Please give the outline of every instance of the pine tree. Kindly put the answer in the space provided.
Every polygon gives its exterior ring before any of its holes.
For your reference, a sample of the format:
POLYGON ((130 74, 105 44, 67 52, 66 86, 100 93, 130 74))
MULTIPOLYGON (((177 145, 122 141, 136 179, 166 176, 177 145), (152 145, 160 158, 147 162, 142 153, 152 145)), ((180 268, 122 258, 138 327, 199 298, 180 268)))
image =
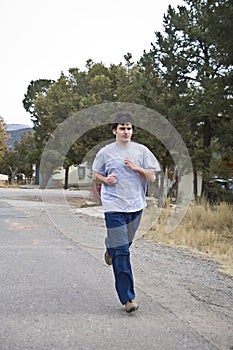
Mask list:
POLYGON ((201 169, 203 176, 203 193, 208 195, 208 184, 211 174, 211 163, 216 152, 221 156, 227 151, 232 141, 229 136, 233 134, 232 122, 232 47, 229 33, 232 33, 232 5, 230 0, 185 0, 185 5, 175 9, 169 6, 168 11, 164 18, 164 33, 156 32, 156 42, 152 44, 152 49, 143 55, 141 62, 142 67, 152 70, 164 83, 164 108, 167 112, 168 117, 181 134, 190 152, 193 162, 195 172, 201 169))

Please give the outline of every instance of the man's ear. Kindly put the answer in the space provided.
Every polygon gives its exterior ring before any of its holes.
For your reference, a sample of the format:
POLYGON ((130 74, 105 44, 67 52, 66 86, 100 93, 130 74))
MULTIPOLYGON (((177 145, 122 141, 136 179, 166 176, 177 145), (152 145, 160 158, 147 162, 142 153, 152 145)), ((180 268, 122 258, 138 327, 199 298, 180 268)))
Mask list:
POLYGON ((112 129, 113 136, 114 135, 116 135, 116 129, 112 129))

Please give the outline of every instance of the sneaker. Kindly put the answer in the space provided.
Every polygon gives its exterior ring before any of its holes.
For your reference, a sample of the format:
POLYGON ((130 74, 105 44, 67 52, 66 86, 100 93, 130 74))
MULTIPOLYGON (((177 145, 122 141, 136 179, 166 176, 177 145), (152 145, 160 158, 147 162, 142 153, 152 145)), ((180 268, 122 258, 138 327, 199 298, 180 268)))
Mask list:
POLYGON ((130 300, 126 302, 125 307, 126 312, 130 313, 137 310, 139 308, 135 300, 130 300))
POLYGON ((112 265, 112 259, 108 252, 106 251, 104 255, 104 258, 107 265, 112 265))

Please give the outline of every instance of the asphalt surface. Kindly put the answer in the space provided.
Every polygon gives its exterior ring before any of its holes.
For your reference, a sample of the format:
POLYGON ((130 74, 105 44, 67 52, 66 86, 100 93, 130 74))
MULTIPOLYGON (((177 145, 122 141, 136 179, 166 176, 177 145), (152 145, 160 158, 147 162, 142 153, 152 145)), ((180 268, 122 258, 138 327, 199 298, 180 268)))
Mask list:
MULTIPOLYGON (((155 349, 162 350, 179 349, 200 350, 233 349, 233 279, 220 273, 215 263, 185 251, 165 247, 137 238, 132 248, 132 263, 135 276, 135 288, 140 309, 132 314, 127 314, 116 296, 111 267, 106 266, 103 260, 105 230, 100 207, 95 207, 79 210, 67 204, 63 197, 74 193, 49 190, 41 196, 41 191, 34 189, 0 189, 0 350, 24 350, 35 349, 40 350, 118 349, 155 349)), ((87 192, 81 196, 88 198, 87 192)))

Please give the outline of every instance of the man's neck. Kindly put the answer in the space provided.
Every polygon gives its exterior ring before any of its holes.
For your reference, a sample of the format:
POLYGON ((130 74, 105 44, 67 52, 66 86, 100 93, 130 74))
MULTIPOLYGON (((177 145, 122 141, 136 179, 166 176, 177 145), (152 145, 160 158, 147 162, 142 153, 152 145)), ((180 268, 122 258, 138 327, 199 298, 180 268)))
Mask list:
POLYGON ((122 142, 118 140, 116 140, 116 144, 120 147, 122 148, 126 148, 130 146, 131 142, 132 141, 122 142))

